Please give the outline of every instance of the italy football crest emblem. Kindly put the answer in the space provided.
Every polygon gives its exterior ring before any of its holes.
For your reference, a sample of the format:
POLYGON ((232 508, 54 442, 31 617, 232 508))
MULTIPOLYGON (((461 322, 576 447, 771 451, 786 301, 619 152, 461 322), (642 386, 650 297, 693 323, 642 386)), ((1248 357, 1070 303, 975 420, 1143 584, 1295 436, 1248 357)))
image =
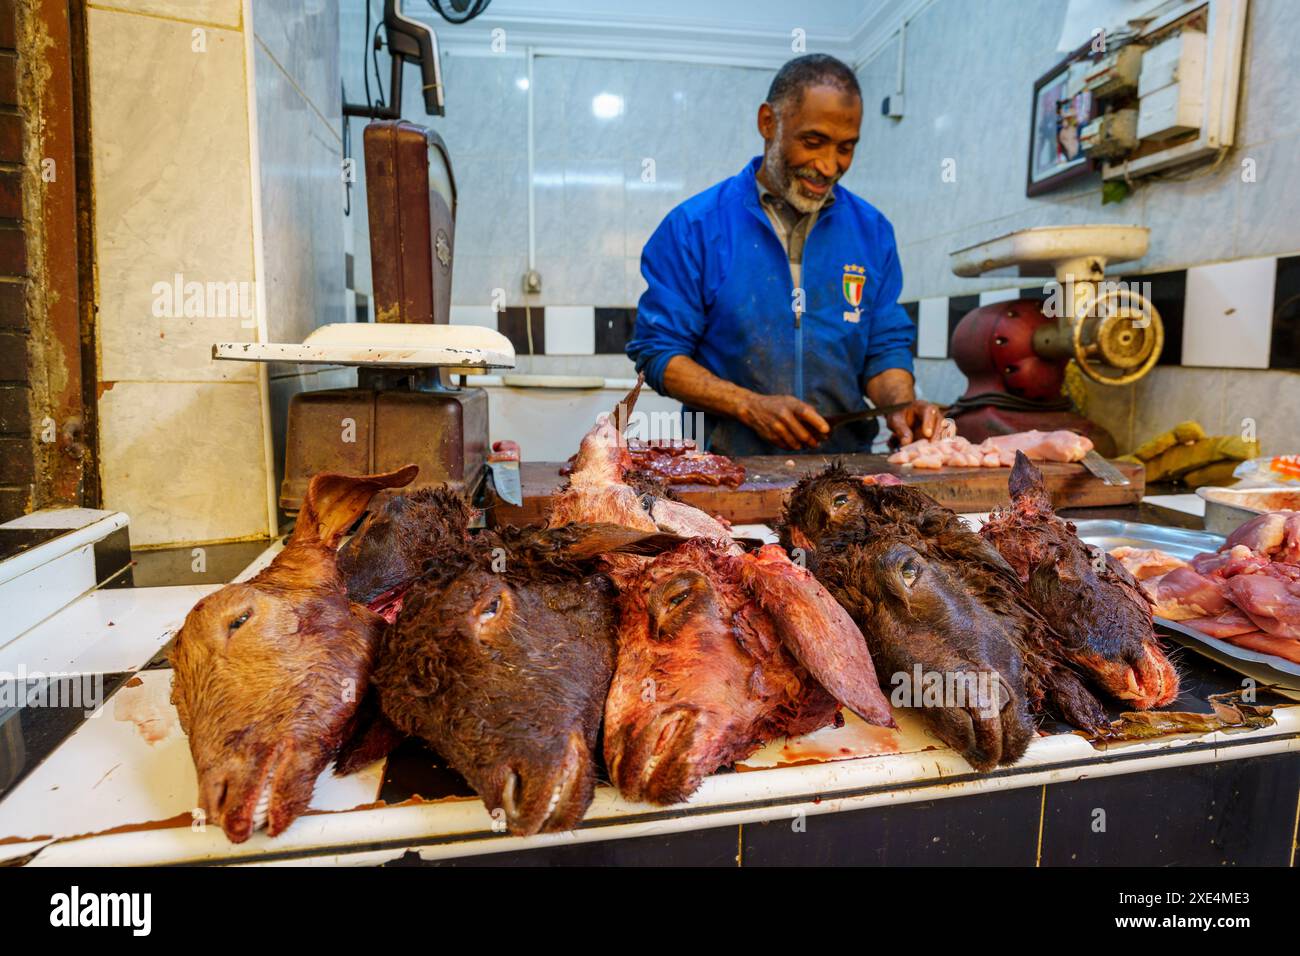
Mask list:
POLYGON ((843 312, 843 317, 845 321, 856 323, 860 321, 861 311, 861 305, 866 279, 865 268, 859 265, 851 264, 845 266, 842 281, 842 289, 844 297, 852 310, 843 312))

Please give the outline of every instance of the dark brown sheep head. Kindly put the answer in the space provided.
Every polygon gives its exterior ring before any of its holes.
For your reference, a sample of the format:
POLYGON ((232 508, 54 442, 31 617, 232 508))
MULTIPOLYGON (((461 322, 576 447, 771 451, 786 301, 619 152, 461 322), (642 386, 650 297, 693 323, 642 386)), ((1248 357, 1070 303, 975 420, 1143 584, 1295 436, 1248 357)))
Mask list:
POLYGON ((471 538, 454 528, 469 512, 449 492, 438 492, 434 504, 445 509, 446 546, 426 563, 426 575, 411 586, 395 623, 387 631, 374 677, 385 716, 401 731, 424 739, 473 786, 491 813, 518 835, 576 827, 591 801, 595 782, 595 755, 605 696, 614 667, 615 591, 606 577, 592 573, 592 562, 607 550, 635 549, 660 537, 619 527, 568 527, 485 532, 471 538))
POLYGON ((788 502, 779 530, 782 541, 803 541, 814 573, 852 614, 865 636, 895 703, 916 709, 929 729, 979 770, 1013 762, 1022 755, 1034 730, 1028 714, 1030 696, 1024 660, 1026 633, 1035 624, 1015 593, 1014 573, 996 552, 954 514, 923 493, 905 485, 865 484, 834 466, 799 483, 788 502))
POLYGON ((386 715, 402 730, 425 739, 471 784, 495 817, 499 811, 512 832, 520 835, 576 827, 592 797, 595 775, 593 758, 604 695, 612 672, 614 613, 611 587, 600 579, 526 580, 472 566, 443 581, 419 581, 408 594, 404 610, 388 636, 383 661, 376 674, 386 715))
POLYGON ((1012 506, 993 512, 981 532, 1015 569, 1027 589, 1031 601, 1061 637, 1065 654, 1111 695, 1140 709, 1167 705, 1177 697, 1179 685, 1177 672, 1162 650, 1153 628, 1151 603, 1140 586, 1119 561, 1103 551, 1091 549, 1076 535, 1074 525, 1055 514, 1041 472, 1019 451, 1008 482, 1012 506))
POLYGON ((170 652, 173 680, 172 700, 188 738, 198 777, 199 803, 208 821, 219 824, 232 842, 241 842, 262 825, 274 837, 307 808, 316 778, 335 755, 353 725, 359 701, 366 691, 382 619, 350 601, 336 567, 334 547, 378 490, 409 484, 419 470, 413 465, 388 474, 365 476, 319 474, 312 479, 292 536, 276 559, 251 581, 229 585, 200 601, 189 613, 170 652))
POLYGON ((785 511, 778 531, 787 550, 802 549, 805 554, 814 549, 819 541, 855 527, 863 521, 865 503, 863 488, 884 486, 902 486, 901 478, 887 473, 864 476, 853 475, 836 462, 817 474, 804 477, 795 487, 786 503, 785 511))
POLYGON ((853 608, 897 705, 919 708, 929 729, 981 771, 1020 758, 1032 737, 1016 614, 1008 607, 1004 613, 977 599, 951 563, 934 555, 924 541, 900 535, 874 538, 842 548, 830 544, 818 558, 817 566, 834 593, 853 608))
POLYGON ((774 737, 810 732, 835 720, 838 698, 871 723, 894 726, 861 635, 845 613, 808 573, 792 564, 780 548, 770 545, 757 553, 734 555, 716 543, 696 538, 619 576, 621 608, 617 670, 605 707, 605 757, 613 781, 628 798, 663 803, 685 800, 713 770, 743 758, 774 737))

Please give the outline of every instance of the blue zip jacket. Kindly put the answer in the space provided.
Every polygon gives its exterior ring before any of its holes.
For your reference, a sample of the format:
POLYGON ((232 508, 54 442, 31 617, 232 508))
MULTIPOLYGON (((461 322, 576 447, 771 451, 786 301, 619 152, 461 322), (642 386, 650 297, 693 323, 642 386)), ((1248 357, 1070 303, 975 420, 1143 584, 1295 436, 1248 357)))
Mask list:
MULTIPOLYGON (((679 204, 661 223, 642 250, 641 270, 649 286, 639 301, 634 333, 625 350, 653 388, 664 395, 663 372, 671 357, 685 354, 721 378, 762 394, 793 394, 826 415, 863 409, 865 382, 888 368, 912 369, 916 327, 897 301, 903 281, 892 226, 876 208, 837 184, 834 203, 822 209, 805 243, 802 271, 804 293, 803 312, 796 323, 795 300, 787 253, 759 202, 755 177, 762 158, 756 156, 739 174, 679 204)), ((703 448, 725 455, 788 454, 737 421, 704 414, 703 448)), ((816 453, 844 453, 868 450, 878 428, 875 419, 840 426, 816 453)))

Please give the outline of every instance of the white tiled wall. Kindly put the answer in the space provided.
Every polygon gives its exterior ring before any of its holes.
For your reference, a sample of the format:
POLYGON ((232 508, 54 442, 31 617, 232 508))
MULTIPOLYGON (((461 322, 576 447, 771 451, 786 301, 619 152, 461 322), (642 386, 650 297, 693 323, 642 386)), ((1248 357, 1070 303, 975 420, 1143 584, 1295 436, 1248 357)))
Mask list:
POLYGON ((948 341, 949 308, 947 297, 921 299, 918 305, 918 335, 917 352, 920 357, 943 357, 947 355, 948 341))
MULTIPOLYGON (((1032 200, 1024 195, 1030 90, 1035 79, 1060 59, 1055 51, 1067 0, 1026 0, 1013 4, 996 0, 938 1, 909 22, 906 37, 906 116, 894 121, 867 109, 852 183, 895 222, 904 269, 906 299, 965 294, 998 287, 999 279, 973 280, 953 276, 947 256, 951 251, 1014 229, 1045 224, 1132 223, 1151 227, 1151 249, 1138 267, 1150 273, 1229 259, 1300 252, 1300 195, 1291 172, 1300 134, 1291 100, 1300 71, 1300 54, 1284 39, 1296 12, 1291 0, 1250 0, 1237 150, 1214 174, 1188 181, 1144 185, 1123 202, 1101 205, 1100 183, 1092 181, 1032 200), (956 183, 941 182, 941 163, 948 158, 956 163, 956 183), (1245 160, 1253 160, 1254 182, 1242 177, 1245 160)), ((867 103, 877 103, 895 87, 898 45, 891 43, 858 72, 867 103)))
MULTIPOLYGON (((846 183, 883 210, 895 224, 905 276, 904 300, 920 300, 920 355, 946 354, 933 348, 948 317, 926 303, 932 298, 995 291, 1006 279, 961 279, 951 273, 950 252, 1021 227, 1085 223, 1130 223, 1151 227, 1148 256, 1127 269, 1146 274, 1188 268, 1183 363, 1205 369, 1160 366, 1134 387, 1089 386, 1089 415, 1111 430, 1124 450, 1186 418, 1199 417, 1207 429, 1236 433, 1243 417, 1255 417, 1266 452, 1300 451, 1300 420, 1294 413, 1300 374, 1267 370, 1274 258, 1300 252, 1300 193, 1293 170, 1300 139, 1293 92, 1300 79, 1300 52, 1287 38, 1296 13, 1290 0, 1250 0, 1236 149, 1217 171, 1188 181, 1145 184, 1122 203, 1101 205, 1100 184, 1092 181, 1032 200, 1024 196, 1029 97, 1033 81, 1059 59, 1055 51, 1067 0, 1024 0, 1016 5, 993 0, 937 0, 908 24, 906 43, 906 116, 895 122, 867 109, 855 166, 846 183), (947 158, 956 162, 956 183, 941 182, 939 165, 947 158)), ((890 42, 858 72, 868 105, 895 88, 898 47, 890 42)), ((951 391, 963 378, 950 361, 918 363, 918 379, 951 391)))
POLYGON ((154 315, 155 284, 162 282, 251 283, 254 279, 252 177, 241 6, 238 0, 115 0, 88 9, 90 103, 96 223, 100 467, 105 506, 131 515, 133 545, 147 545, 241 537, 265 533, 267 525, 262 419, 254 369, 211 361, 212 341, 252 339, 240 316, 175 318, 154 315))
MULTIPOLYGON (((1152 228, 1150 253, 1132 269, 1147 273, 1252 259, 1240 272, 1300 250, 1300 193, 1292 170, 1300 141, 1300 123, 1292 103, 1300 56, 1290 38, 1291 0, 1251 0, 1237 149, 1215 173, 1189 181, 1145 185, 1123 203, 1102 205, 1099 184, 1091 181, 1033 200, 1023 194, 1032 81, 1060 58, 1055 50, 1068 0, 935 0, 907 26, 905 118, 888 120, 874 108, 896 83, 897 47, 891 41, 858 70, 866 105, 862 141, 845 185, 880 208, 895 224, 904 268, 904 300, 919 301, 921 357, 946 355, 947 296, 978 294, 985 303, 1005 295, 1006 279, 961 280, 950 272, 952 250, 1019 228, 1054 224, 1137 223, 1152 228), (955 163, 956 181, 943 182, 944 162, 955 163)), ((649 234, 674 204, 737 171, 761 147, 753 119, 773 71, 697 64, 541 56, 535 63, 537 256, 544 292, 533 301, 548 306, 634 305, 644 286, 637 257, 649 234), (641 180, 646 159, 654 160, 654 182, 641 180), (612 108, 603 119, 593 109, 598 99, 612 108)), ((445 55, 448 116, 424 120, 413 69, 405 81, 406 114, 439 130, 451 148, 461 192, 453 300, 458 307, 486 308, 496 288, 518 305, 527 249, 524 59, 516 49, 503 55, 445 55)), ((1185 357, 1191 363, 1258 365, 1267 352, 1267 330, 1257 319, 1264 302, 1250 296, 1220 308, 1218 319, 1189 292, 1185 357), (1197 330, 1223 329, 1222 314, 1231 307, 1245 332, 1227 352, 1197 330)), ((1193 369, 1161 368, 1138 388, 1094 388, 1090 411, 1131 448, 1163 414, 1178 415, 1178 402, 1206 384, 1193 369)), ((352 99, 361 100, 361 3, 344 0, 344 80, 352 99)), ((1257 410, 1273 449, 1300 450, 1300 425, 1287 408, 1272 406, 1257 410)), ((1263 382, 1289 395, 1293 372, 1229 372, 1224 386, 1238 396, 1267 395, 1263 382)), ((918 378, 942 399, 960 395, 961 375, 947 359, 919 363, 918 378)), ((357 192, 354 220, 358 288, 369 288, 363 195, 357 192)), ((354 154, 360 156, 360 122, 353 124, 354 154)))
POLYGON ((147 14, 175 21, 184 21, 197 24, 208 24, 237 28, 241 26, 241 0, 94 0, 94 7, 147 14))
POLYGON ((91 44, 91 94, 94 117, 94 164, 99 301, 99 374, 102 381, 254 381, 252 366, 210 361, 213 340, 250 341, 254 334, 237 315, 190 317, 154 316, 155 285, 195 282, 253 282, 252 207, 242 34, 235 30, 204 28, 204 53, 193 51, 192 24, 123 12, 91 9, 89 17, 91 44), (141 96, 158 96, 151 109, 141 109, 141 96))
MULTIPOLYGON (((247 537, 267 533, 267 470, 281 467, 282 436, 276 435, 274 463, 267 460, 256 366, 212 361, 212 342, 252 340, 256 333, 255 316, 158 317, 153 307, 159 282, 254 283, 260 234, 265 320, 272 340, 298 341, 320 323, 345 320, 337 0, 284 3, 258 0, 95 0, 88 15, 98 297, 99 427, 104 505, 131 514, 133 544, 146 546, 247 537)), ((339 373, 278 366, 269 380, 277 432, 284 424, 283 408, 293 392, 338 383, 339 373)))
MULTIPOLYGON (((774 73, 768 70, 695 64, 540 56, 534 60, 536 259, 544 290, 532 302, 546 306, 634 306, 644 286, 639 270, 640 249, 666 213, 680 201, 735 173, 762 148, 754 117, 774 73)), ((521 54, 443 55, 442 63, 447 91, 447 117, 425 117, 419 93, 418 71, 408 66, 403 95, 405 116, 440 132, 451 152, 459 193, 452 303, 463 306, 489 306, 495 289, 504 289, 508 305, 523 305, 521 282, 527 266, 527 123, 526 62, 521 54)), ((344 2, 343 75, 350 99, 363 101, 360 44, 354 40, 364 32, 364 7, 354 0, 344 2)), ((363 198, 353 221, 357 260, 357 289, 369 289, 368 233, 363 198)), ((362 121, 353 122, 353 153, 360 158, 362 121)), ((389 65, 381 54, 380 74, 387 85, 389 65)))
MULTIPOLYGON (((345 289, 345 201, 339 60, 339 0, 284 3, 273 0, 255 0, 252 4, 262 231, 268 335, 273 342, 300 342, 319 325, 352 320, 354 313, 345 289)), ((355 384, 355 371, 275 363, 270 369, 274 469, 277 483, 283 476, 286 413, 290 398, 297 392, 355 384)))
MULTIPOLYGON (((1099 184, 1082 185, 1033 200, 1023 196, 1028 94, 1034 79, 1058 59, 1055 48, 1067 1, 940 0, 924 9, 908 27, 905 119, 891 121, 870 107, 895 88, 897 47, 890 43, 859 70, 866 104, 862 144, 845 184, 882 209, 895 223, 904 265, 906 299, 997 290, 1006 280, 968 280, 951 275, 950 251, 1011 229, 1048 223, 1135 222, 1152 226, 1152 250, 1140 266, 1148 272, 1252 255, 1296 251, 1300 202, 1287 173, 1300 128, 1288 118, 1290 98, 1278 76, 1296 77, 1295 52, 1283 41, 1287 0, 1254 0, 1250 19, 1242 126, 1243 154, 1208 178, 1141 189, 1123 203, 1102 206, 1099 184), (1254 160, 1256 182, 1242 182, 1240 158, 1254 160), (956 164, 955 182, 944 182, 940 173, 947 159, 956 164), (1259 118, 1271 111, 1279 117, 1272 125, 1259 118)), ((537 248, 543 279, 542 305, 632 305, 642 287, 636 260, 651 231, 674 204, 735 172, 762 147, 753 122, 773 71, 686 63, 540 56, 535 62, 537 248), (641 181, 644 161, 654 160, 654 182, 641 181), (615 106, 597 117, 596 103, 615 106), (621 275, 613 261, 626 259, 621 275)), ((527 249, 524 58, 510 50, 498 55, 444 55, 448 116, 423 118, 415 69, 407 68, 405 114, 440 131, 452 150, 461 191, 454 301, 481 305, 498 286, 516 303, 527 249)), ((345 0, 344 76, 351 98, 361 100, 361 3, 345 0)), ((380 74, 387 83, 387 64, 381 55, 380 74)))
POLYGON ((544 314, 544 337, 546 353, 556 355, 589 355, 594 353, 595 343, 595 323, 594 308, 590 306, 552 306, 546 308, 544 314))

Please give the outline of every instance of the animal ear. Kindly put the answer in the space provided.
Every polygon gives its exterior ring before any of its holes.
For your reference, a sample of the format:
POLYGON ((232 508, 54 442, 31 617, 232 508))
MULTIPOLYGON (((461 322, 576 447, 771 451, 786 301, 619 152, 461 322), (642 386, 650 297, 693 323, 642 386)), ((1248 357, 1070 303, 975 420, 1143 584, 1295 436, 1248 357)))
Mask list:
POLYGON ((862 634, 847 613, 809 572, 794 565, 779 546, 769 544, 758 552, 735 558, 741 579, 760 606, 769 613, 785 646, 830 694, 869 723, 890 727, 896 726, 888 704, 880 689, 871 657, 862 634))
POLYGON ((663 532, 646 532, 611 523, 565 525, 557 528, 539 530, 529 538, 529 545, 547 551, 553 551, 566 560, 584 561, 612 553, 655 555, 681 544, 688 539, 679 535, 663 532))
POLYGON ((372 497, 382 489, 402 487, 410 483, 420 471, 414 463, 401 468, 384 474, 353 476, 331 473, 319 473, 311 479, 290 541, 294 543, 320 543, 332 549, 347 530, 366 509, 372 497))
POLYGON ((793 548, 799 548, 806 554, 811 554, 815 549, 815 545, 804 533, 801 529, 795 526, 789 526, 788 531, 789 545, 793 548))
POLYGON ((1021 450, 1017 450, 1014 463, 1009 480, 1009 491, 1013 500, 1026 495, 1041 495, 1049 499, 1042 473, 1021 450))
POLYGON ((625 431, 637 401, 644 382, 644 373, 640 372, 636 384, 632 389, 614 408, 612 419, 614 426, 620 435, 625 431))

